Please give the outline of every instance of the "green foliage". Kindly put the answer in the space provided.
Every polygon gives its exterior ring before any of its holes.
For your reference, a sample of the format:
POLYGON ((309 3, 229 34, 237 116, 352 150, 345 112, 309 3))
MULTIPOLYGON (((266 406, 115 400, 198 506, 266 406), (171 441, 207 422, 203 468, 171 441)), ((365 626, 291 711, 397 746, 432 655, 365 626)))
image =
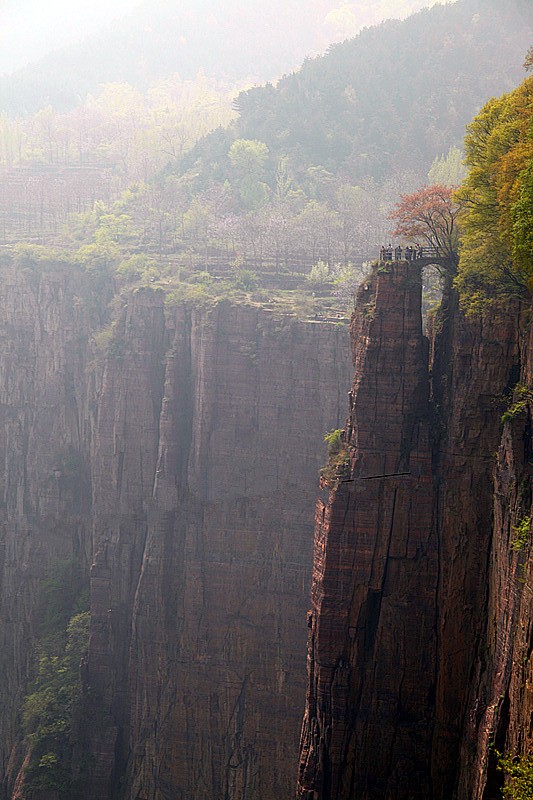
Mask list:
POLYGON ((533 393, 527 386, 519 384, 514 388, 512 401, 510 405, 503 414, 501 419, 503 424, 511 421, 522 414, 527 410, 528 404, 533 400, 533 393))
POLYGON ((29 790, 57 790, 65 800, 70 796, 71 788, 70 764, 75 721, 81 704, 79 677, 80 661, 88 646, 90 614, 87 610, 88 598, 85 585, 73 560, 66 560, 50 566, 44 579, 37 617, 40 635, 37 648, 38 656, 35 679, 24 701, 22 712, 23 725, 30 747, 30 761, 26 771, 26 785, 29 790))
POLYGON ((40 271, 63 267, 74 269, 76 268, 76 263, 71 254, 59 248, 25 243, 20 243, 14 246, 12 259, 15 266, 20 269, 40 271))
POLYGON ((447 154, 435 158, 428 172, 428 183, 431 185, 437 184, 449 187, 457 187, 466 177, 467 171, 463 161, 463 153, 457 146, 451 146, 447 154))
POLYGON ((270 192, 268 184, 251 175, 245 175, 239 182, 239 192, 243 207, 248 211, 257 210, 263 207, 266 203, 269 197, 270 192))
POLYGON ((511 549, 518 552, 522 551, 527 545, 529 540, 531 525, 531 517, 528 515, 520 518, 512 528, 513 538, 511 542, 511 549))
POLYGON ((533 159, 519 174, 518 179, 519 183, 516 188, 516 194, 517 198, 510 210, 510 242, 515 261, 524 273, 528 275, 530 285, 531 281, 530 273, 533 269, 531 263, 533 251, 533 224, 532 220, 533 198, 533 159))
POLYGON ((339 481, 348 476, 350 469, 350 451, 343 439, 344 433, 343 429, 334 429, 324 435, 324 440, 327 444, 328 458, 328 462, 320 471, 321 482, 326 485, 335 488, 338 486, 339 481))
POLYGON ((71 710, 73 700, 78 688, 78 670, 81 657, 87 648, 90 616, 86 610, 70 618, 66 630, 66 642, 63 652, 59 655, 52 654, 58 645, 47 646, 48 652, 43 652, 39 660, 38 671, 34 691, 28 695, 24 703, 23 716, 24 727, 34 743, 41 735, 65 731, 69 724, 67 717, 71 710))
POLYGON ((233 282, 236 288, 248 292, 254 291, 259 286, 259 278, 254 272, 246 269, 240 269, 236 271, 233 282))
POLYGON ((306 280, 310 287, 317 289, 321 289, 328 285, 331 282, 333 277, 327 264, 323 261, 318 261, 311 269, 306 278, 306 280))
POLYGON ((70 768, 71 738, 74 715, 80 703, 79 666, 81 658, 87 649, 90 617, 88 612, 83 612, 71 617, 66 630, 66 642, 63 652, 57 655, 52 651, 44 652, 39 659, 38 672, 33 691, 24 699, 23 722, 31 747, 31 760, 26 774, 27 786, 32 789, 54 789, 66 794, 70 788, 70 768))
POLYGON ((266 202, 269 196, 269 187, 262 179, 269 152, 268 147, 262 142, 256 140, 238 139, 231 144, 228 156, 237 176, 240 198, 245 209, 250 210, 261 208, 266 202))
POLYGON ((124 278, 128 281, 133 281, 138 280, 145 282, 158 274, 157 263, 154 259, 144 254, 134 254, 121 260, 116 270, 116 274, 124 278))
POLYGON ((262 175, 269 154, 269 150, 266 144, 257 140, 241 139, 237 139, 232 144, 228 154, 230 162, 240 176, 251 176, 258 177, 262 175))
POLYGON ((218 296, 215 293, 213 284, 201 283, 193 283, 179 282, 169 291, 165 295, 165 304, 169 307, 178 306, 184 304, 196 307, 208 305, 212 305, 216 300, 226 296, 226 293, 221 292, 218 296))
POLYGON ((204 286, 209 287, 213 285, 213 278, 209 272, 205 271, 200 271, 198 272, 194 272, 187 280, 192 284, 199 284, 204 286))
POLYGON ((456 196, 461 206, 460 223, 462 231, 460 264, 456 284, 466 307, 473 310, 510 296, 522 297, 533 285, 533 262, 531 258, 531 245, 533 241, 533 217, 531 210, 533 191, 533 75, 511 93, 490 100, 470 124, 465 142, 468 176, 456 196))
POLYGON ((533 756, 529 754, 518 757, 514 757, 497 753, 498 759, 498 769, 505 774, 506 782, 502 790, 502 795, 505 800, 533 800, 533 756))
POLYGON ((334 429, 324 435, 324 440, 327 445, 328 455, 333 456, 338 454, 340 450, 342 445, 342 441, 341 434, 343 433, 343 429, 334 429))
POLYGON ((116 321, 114 321, 97 331, 93 336, 93 342, 95 346, 98 359, 110 358, 119 361, 123 359, 126 344, 123 333, 118 328, 116 321))

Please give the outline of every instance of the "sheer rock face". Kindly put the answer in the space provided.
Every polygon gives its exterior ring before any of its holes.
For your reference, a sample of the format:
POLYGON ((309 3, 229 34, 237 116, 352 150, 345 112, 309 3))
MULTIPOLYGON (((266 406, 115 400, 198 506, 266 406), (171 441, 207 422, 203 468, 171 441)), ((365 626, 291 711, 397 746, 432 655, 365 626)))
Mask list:
POLYGON ((428 393, 428 360, 422 336, 417 278, 406 264, 375 273, 373 282, 361 291, 353 326, 355 373, 346 436, 351 454, 351 481, 334 488, 327 503, 318 501, 308 655, 309 687, 302 734, 298 796, 307 800, 427 799, 490 800, 498 780, 492 753, 494 740, 516 753, 530 742, 529 714, 533 701, 525 677, 531 673, 530 562, 510 547, 513 525, 531 509, 529 453, 530 425, 527 409, 505 427, 500 449, 502 398, 517 381, 521 366, 527 382, 527 357, 519 351, 526 318, 518 306, 477 320, 464 320, 452 290, 447 290, 435 326, 430 357, 431 385, 428 393), (403 472, 404 476, 361 479, 403 472))
POLYGON ((435 600, 438 577, 437 542, 432 523, 434 491, 431 472, 430 421, 427 345, 421 330, 421 283, 415 267, 405 264, 393 265, 388 273, 375 274, 374 284, 362 289, 353 326, 355 373, 346 437, 352 452, 351 480, 332 490, 328 502, 317 504, 309 656, 310 683, 303 730, 299 797, 304 798, 427 798, 429 794, 429 758, 432 727, 432 700, 435 684, 436 618, 435 600))
POLYGON ((1 471, 0 498, 0 738, 0 794, 8 795, 25 753, 20 737, 20 707, 35 660, 34 642, 41 633, 43 584, 54 565, 76 563, 79 576, 87 572, 90 555, 90 479, 84 444, 89 425, 84 376, 90 332, 98 322, 86 301, 92 293, 84 276, 56 268, 41 276, 28 269, 19 271, 3 266, 0 284, 0 446, 1 471))
POLYGON ((167 363, 153 496, 148 518, 148 531, 134 605, 130 656, 132 748, 129 773, 131 796, 157 797, 164 789, 188 800, 223 797, 234 800, 251 797, 276 798, 290 795, 297 756, 298 725, 305 698, 305 614, 311 558, 311 521, 307 515, 314 496, 324 431, 338 424, 350 372, 347 332, 334 326, 283 322, 262 311, 222 305, 208 313, 177 311, 167 363))
MULTIPOLYGON (((165 309, 162 294, 147 288, 131 295, 117 313, 107 357, 96 356, 90 340, 104 317, 87 277, 57 268, 40 274, 3 268, 0 286, 0 450, 3 465, 0 510, 0 797, 11 800, 58 800, 54 792, 30 790, 24 783, 29 754, 21 733, 20 710, 35 664, 35 643, 42 634, 43 590, 51 566, 70 563, 72 575, 91 575, 91 635, 88 659, 81 666, 88 722, 74 746, 73 766, 89 765, 83 789, 86 799, 175 797, 184 800, 278 800, 292 795, 297 731, 305 687, 303 633, 311 552, 309 514, 326 431, 339 425, 350 371, 345 330, 334 325, 303 323, 256 309, 222 304, 210 309, 165 309)), ((419 278, 413 266, 395 265, 362 288, 352 330, 355 369, 345 441, 350 458, 350 481, 336 485, 316 506, 315 558, 308 649, 309 683, 302 742, 299 796, 308 800, 496 800, 501 782, 493 750, 520 754, 532 750, 533 678, 533 563, 531 556, 532 403, 530 391, 515 393, 515 408, 502 426, 503 398, 516 383, 533 384, 533 345, 525 336, 527 317, 519 306, 477 320, 464 320, 450 291, 437 318, 430 352, 421 331, 419 278)))
POLYGON ((132 294, 117 313, 106 359, 95 355, 88 343, 102 321, 87 311, 95 302, 79 275, 66 276, 60 270, 40 276, 2 272, 0 449, 4 465, 1 539, 0 627, 2 659, 0 761, 5 798, 30 796, 24 780, 27 758, 20 727, 20 708, 35 662, 34 646, 40 634, 36 612, 49 565, 69 559, 91 576, 91 631, 88 657, 82 668, 88 722, 74 751, 75 768, 85 761, 84 797, 207 798, 289 797, 297 758, 298 729, 305 698, 305 626, 312 548, 312 509, 319 468, 324 459, 324 432, 339 425, 351 373, 348 335, 342 326, 276 318, 269 311, 223 304, 211 309, 165 309, 162 294, 147 288, 132 294), (63 469, 75 454, 76 476, 63 469))
MULTIPOLYGON (((485 738, 483 717, 491 706, 493 645, 487 643, 487 629, 495 620, 499 638, 509 639, 508 621, 493 608, 503 600, 498 583, 501 578, 505 581, 505 569, 499 579, 492 573, 499 549, 499 522, 494 516, 494 503, 499 504, 500 489, 494 479, 502 427, 501 418, 506 396, 520 374, 520 340, 526 321, 517 303, 503 313, 492 312, 479 319, 465 320, 453 295, 445 299, 438 323, 441 330, 435 341, 434 396, 441 421, 441 436, 435 452, 435 475, 438 486, 438 512, 436 516, 439 531, 440 559, 438 598, 439 617, 438 630, 439 650, 436 701, 436 719, 432 765, 436 798, 447 800, 455 789, 459 798, 483 797, 473 788, 477 783, 475 761, 477 747, 481 748, 479 758, 487 764, 492 745, 491 736, 485 738)), ((493 686, 499 696, 502 687, 493 686)))
POLYGON ((513 385, 519 373, 520 380, 511 401, 507 394, 506 405, 511 408, 503 417, 501 440, 493 456, 492 541, 486 568, 486 604, 483 629, 469 698, 466 734, 462 741, 459 795, 477 800, 494 800, 499 797, 503 776, 497 768, 495 751, 515 756, 530 754, 533 746, 533 665, 532 661, 533 641, 532 611, 533 571, 531 523, 533 466, 531 389, 533 378, 533 351, 530 333, 529 341, 523 334, 529 321, 523 312, 509 318, 510 327, 514 322, 521 347, 515 367, 513 385))

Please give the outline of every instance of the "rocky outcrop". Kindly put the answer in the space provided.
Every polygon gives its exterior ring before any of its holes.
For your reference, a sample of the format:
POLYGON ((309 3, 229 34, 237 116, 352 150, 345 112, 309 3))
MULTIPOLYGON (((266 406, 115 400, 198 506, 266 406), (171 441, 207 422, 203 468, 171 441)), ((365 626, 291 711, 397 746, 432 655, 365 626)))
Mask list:
MULTIPOLYGON (((345 328, 277 316, 267 310, 224 303, 209 307, 166 306, 163 293, 148 287, 121 298, 109 321, 93 275, 51 265, 44 270, 1 268, 0 449, 3 467, 0 525, 0 759, 3 799, 61 800, 61 790, 28 782, 33 762, 21 725, 21 707, 35 673, 36 647, 50 631, 50 606, 71 609, 90 579, 91 630, 88 656, 81 663, 82 707, 70 740, 69 765, 83 800, 108 798, 270 800, 291 796, 305 678, 303 659, 311 548, 309 516, 323 450, 323 434, 342 420, 350 367, 345 328)), ((322 476, 323 493, 316 506, 312 606, 309 616, 307 704, 301 742, 299 797, 308 800, 497 800, 503 779, 494 752, 521 754, 531 749, 532 680, 531 441, 533 361, 526 310, 519 305, 475 319, 464 319, 452 290, 447 290, 429 342, 422 334, 419 275, 414 265, 398 264, 377 271, 361 289, 351 334, 355 368, 346 431, 322 476)))
POLYGON ((43 274, 6 272, 2 275, 1 450, 5 466, 0 599, 3 677, 0 749, 4 798, 58 799, 62 791, 26 783, 31 760, 20 725, 21 704, 35 670, 41 600, 56 564, 66 568, 71 584, 90 581, 91 624, 89 650, 81 670, 84 710, 72 743, 71 768, 83 798, 127 797, 278 798, 291 792, 300 718, 305 696, 305 624, 312 546, 312 501, 323 456, 323 433, 339 425, 351 371, 346 327, 277 316, 266 310, 223 303, 206 308, 166 307, 163 293, 148 287, 117 301, 113 319, 104 330, 90 279, 56 269, 43 274))
POLYGON ((524 394, 501 432, 504 401, 520 378, 527 384, 522 338, 527 318, 520 305, 476 319, 464 319, 453 290, 447 289, 434 325, 429 360, 422 335, 418 278, 413 266, 399 264, 376 271, 372 282, 361 290, 353 326, 355 373, 345 438, 350 457, 350 477, 334 484, 328 501, 317 505, 311 619, 308 648, 308 695, 302 735, 298 795, 305 800, 451 798, 495 798, 503 776, 495 770, 494 742, 502 751, 523 752, 529 743, 528 681, 531 640, 528 540, 516 546, 518 524, 527 527, 531 507, 529 393, 524 394))
POLYGON ((345 441, 351 453, 350 477, 334 487, 327 502, 317 502, 315 548, 308 656, 309 678, 307 706, 303 728, 299 791, 300 798, 420 798, 429 796, 429 758, 432 730, 432 699, 435 684, 436 618, 435 596, 438 579, 438 546, 432 523, 434 490, 431 472, 431 426, 426 342, 421 331, 421 284, 419 271, 405 263, 375 274, 373 282, 361 290, 352 330, 355 358, 355 375, 345 441))

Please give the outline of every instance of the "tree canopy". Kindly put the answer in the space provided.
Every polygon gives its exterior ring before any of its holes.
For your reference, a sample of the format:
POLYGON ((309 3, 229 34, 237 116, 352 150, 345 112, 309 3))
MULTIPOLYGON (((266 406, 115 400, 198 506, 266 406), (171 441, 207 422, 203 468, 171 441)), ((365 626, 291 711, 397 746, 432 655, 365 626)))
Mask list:
POLYGON ((469 126, 465 143, 466 163, 470 170, 463 185, 455 195, 462 209, 459 217, 462 233, 462 246, 457 284, 466 300, 470 303, 533 289, 533 125, 533 76, 525 79, 517 89, 500 97, 489 100, 469 126))
POLYGON ((458 238, 457 219, 458 209, 452 198, 452 188, 441 185, 425 186, 413 193, 403 196, 390 217, 398 222, 393 235, 401 236, 410 241, 423 242, 448 262, 450 272, 455 272, 458 256, 458 238))

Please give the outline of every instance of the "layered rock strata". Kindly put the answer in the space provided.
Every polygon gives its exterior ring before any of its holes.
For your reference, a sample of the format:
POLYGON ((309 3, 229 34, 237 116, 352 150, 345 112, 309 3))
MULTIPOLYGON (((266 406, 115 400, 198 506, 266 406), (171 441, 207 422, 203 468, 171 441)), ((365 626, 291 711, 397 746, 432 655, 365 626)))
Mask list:
POLYGON ((320 461, 324 430, 338 425, 350 371, 346 330, 333 325, 304 324, 256 310, 222 305, 207 314, 180 309, 173 318, 160 420, 158 453, 148 517, 148 530, 133 609, 129 675, 131 679, 131 752, 128 778, 132 796, 157 797, 164 790, 189 800, 220 797, 236 800, 289 796, 297 750, 297 734, 305 687, 303 618, 310 575, 312 521, 308 516, 320 461))
MULTIPOLYGON (((435 797, 444 800, 452 796, 466 799, 475 797, 474 757, 485 711, 491 703, 486 683, 491 683, 492 646, 487 644, 487 627, 494 618, 493 603, 500 602, 497 584, 491 576, 491 564, 498 550, 498 522, 494 515, 494 503, 498 503, 499 489, 495 480, 496 458, 502 433, 502 414, 520 374, 522 332, 526 326, 526 315, 517 302, 504 311, 493 311, 480 318, 464 319, 453 292, 445 297, 437 323, 435 345, 433 398, 440 422, 440 435, 435 447, 434 474, 438 492, 436 523, 439 540, 438 647, 435 725, 432 765, 435 797)), ((493 742, 489 737, 481 746, 483 762, 488 762, 493 742)), ((503 615, 498 615, 496 624, 501 635, 508 624, 503 615)))

